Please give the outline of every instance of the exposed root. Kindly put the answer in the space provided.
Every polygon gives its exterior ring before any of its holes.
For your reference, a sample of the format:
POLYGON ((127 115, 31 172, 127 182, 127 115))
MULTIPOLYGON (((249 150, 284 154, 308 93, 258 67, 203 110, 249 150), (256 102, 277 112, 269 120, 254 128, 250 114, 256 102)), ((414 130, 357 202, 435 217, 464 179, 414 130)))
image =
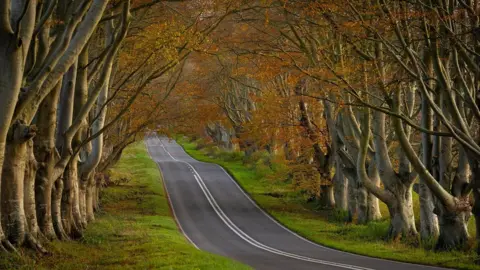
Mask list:
POLYGON ((78 226, 74 224, 72 227, 71 234, 72 239, 79 239, 83 237, 83 232, 78 226))
POLYGON ((28 232, 25 237, 25 245, 28 247, 33 249, 39 253, 44 255, 49 254, 49 252, 30 234, 28 232))
POLYGON ((64 230, 62 225, 60 224, 56 224, 61 226, 55 226, 55 230, 56 236, 58 240, 65 241, 70 239, 69 237, 64 230))
POLYGON ((8 253, 8 251, 0 242, 0 254, 4 253, 8 253))
POLYGON ((59 232, 61 233, 57 233, 57 235, 58 239, 62 241, 66 241, 70 240, 70 237, 64 232, 59 232))
POLYGON ((11 244, 9 240, 5 239, 3 239, 2 238, 1 243, 2 248, 6 249, 7 252, 16 253, 18 253, 17 249, 11 244))

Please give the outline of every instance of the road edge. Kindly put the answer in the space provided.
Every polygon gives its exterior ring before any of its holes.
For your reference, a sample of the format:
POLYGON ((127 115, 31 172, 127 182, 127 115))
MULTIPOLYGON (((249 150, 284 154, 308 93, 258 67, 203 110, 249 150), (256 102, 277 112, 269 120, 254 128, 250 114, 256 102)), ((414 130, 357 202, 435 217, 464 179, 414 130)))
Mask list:
POLYGON ((257 208, 265 215, 274 222, 285 230, 304 241, 316 246, 329 250, 345 253, 356 256, 372 259, 383 261, 387 261, 394 262, 402 264, 411 265, 420 265, 426 268, 432 268, 436 269, 440 268, 449 269, 456 269, 440 265, 425 264, 410 262, 403 261, 391 259, 387 259, 370 256, 334 248, 313 241, 304 236, 289 228, 272 215, 267 210, 257 203, 257 201, 253 198, 250 195, 234 176, 232 172, 227 168, 217 163, 207 162, 201 161, 190 155, 186 150, 184 146, 178 143, 176 139, 170 138, 172 140, 176 142, 183 150, 187 154, 198 162, 210 164, 214 164, 220 167, 238 187, 250 201, 252 201, 257 208))
POLYGON ((143 142, 150 159, 155 163, 160 174, 161 180, 164 190, 165 195, 167 199, 167 203, 169 207, 171 216, 172 216, 176 224, 178 229, 188 242, 196 248, 196 249, 201 250, 188 236, 184 231, 176 216, 168 190, 168 189, 165 183, 163 173, 158 163, 153 158, 150 153, 150 151, 146 142, 146 140, 144 137, 143 142))

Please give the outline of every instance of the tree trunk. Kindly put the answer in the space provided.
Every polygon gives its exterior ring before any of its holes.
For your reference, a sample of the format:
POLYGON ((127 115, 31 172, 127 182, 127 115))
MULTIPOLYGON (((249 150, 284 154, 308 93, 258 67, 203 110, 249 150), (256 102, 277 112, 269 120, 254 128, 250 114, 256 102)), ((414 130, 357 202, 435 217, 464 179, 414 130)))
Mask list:
POLYGON ((95 182, 95 178, 93 174, 91 174, 87 181, 86 196, 86 216, 87 222, 90 222, 94 220, 94 199, 96 187, 95 182))
MULTIPOLYGON (((51 173, 47 172, 48 168, 42 166, 41 164, 38 171, 37 171, 35 196, 36 200, 38 223, 41 231, 46 238, 53 240, 56 236, 55 231, 53 226, 52 215, 52 197, 53 181, 45 176, 51 173)), ((52 152, 49 156, 53 156, 52 152)))
POLYGON ((74 215, 75 201, 75 186, 78 179, 77 160, 72 158, 72 161, 67 167, 64 174, 63 181, 64 185, 62 197, 62 206, 61 204, 62 218, 63 226, 66 233, 74 238, 78 238, 82 236, 81 229, 77 225, 75 221, 74 215))
POLYGON ((363 183, 357 183, 356 197, 357 201, 357 223, 362 224, 364 224, 368 223, 368 193, 367 189, 361 184, 363 183))
POLYGON ((325 209, 333 209, 335 206, 335 202, 334 189, 333 185, 321 185, 320 188, 320 196, 318 200, 321 207, 325 209))
POLYGON ((25 169, 24 182, 24 208, 26 220, 26 244, 30 247, 42 253, 46 253, 47 252, 39 243, 37 239, 41 236, 40 231, 37 220, 36 212, 35 195, 35 180, 37 167, 37 162, 34 155, 33 150, 33 141, 29 140, 27 144, 27 156, 25 169))
POLYGON ((424 181, 420 178, 419 189, 420 213, 420 235, 422 240, 428 240, 436 238, 439 234, 439 226, 438 219, 434 212, 434 207, 433 196, 430 190, 424 181))
POLYGON ((407 187, 403 185, 399 185, 396 189, 394 202, 388 206, 390 215, 390 224, 387 236, 389 239, 393 239, 395 240, 405 236, 413 236, 417 234, 412 204, 412 187, 407 187))
MULTIPOLYGON (((20 92, 27 53, 29 49, 36 18, 36 1, 30 1, 29 5, 23 4, 10 5, 10 1, 0 5, 0 41, 0 154, 0 178, 2 194, 1 198, 2 208, 2 222, 8 222, 3 224, 7 231, 7 236, 18 244, 23 243, 25 228, 23 201, 23 181, 25 161, 14 159, 25 157, 26 146, 19 142, 13 142, 7 138, 7 134, 15 135, 16 130, 11 128, 13 116, 20 92), (4 189, 10 193, 3 193, 4 189), (16 143, 9 146, 7 144, 16 143), (17 165, 21 167, 11 167, 17 165)), ((6 239, 2 226, 0 226, 0 250, 13 250, 12 246, 6 239)))
MULTIPOLYGON (((428 187, 423 177, 420 177, 419 184, 420 215, 420 235, 422 240, 430 240, 437 237, 439 234, 439 228, 438 219, 434 212, 434 200, 432 192, 428 187)), ((431 135, 422 132, 422 160, 431 174, 432 172, 432 140, 431 135)), ((422 93, 421 114, 421 123, 423 128, 430 130, 432 130, 433 125, 432 118, 432 111, 425 96, 422 93)))
POLYGON ((468 221, 468 213, 450 213, 446 212, 438 215, 438 220, 440 227, 440 232, 437 243, 435 248, 438 250, 447 250, 460 249, 464 247, 468 240, 469 235, 466 221, 468 221))
POLYGON ((358 211, 358 206, 356 193, 356 189, 357 183, 356 179, 352 177, 348 177, 348 222, 353 222, 353 221, 357 215, 358 211))
POLYGON ((87 224, 84 222, 81 214, 80 205, 80 181, 78 175, 78 166, 77 159, 75 156, 74 160, 75 160, 72 164, 72 170, 74 170, 76 175, 72 175, 74 179, 72 179, 73 185, 73 217, 76 228, 80 230, 85 229, 87 224))
MULTIPOLYGON (((370 192, 368 193, 367 202, 368 212, 367 216, 367 220, 370 221, 381 220, 382 216, 380 211, 379 200, 375 195, 370 192)), ((369 167, 369 173, 370 179, 375 186, 380 187, 380 180, 378 172, 374 163, 371 163, 369 167)))
POLYGON ((35 134, 35 128, 30 127, 19 121, 17 121, 10 129, 10 135, 7 144, 6 154, 9 158, 4 160, 2 175, 3 182, 2 189, 2 205, 3 219, 6 229, 7 236, 11 242, 17 245, 23 244, 26 232, 26 220, 24 206, 24 180, 27 156, 27 143, 35 134))
POLYGON ((39 128, 36 136, 34 139, 34 148, 35 156, 38 162, 38 167, 35 182, 35 196, 36 202, 38 223, 41 230, 45 237, 52 239, 56 238, 55 232, 52 219, 52 191, 54 183, 53 171, 57 157, 57 153, 55 147, 55 134, 57 114, 57 107, 61 84, 60 82, 44 101, 41 105, 37 117, 37 121, 39 128))
POLYGON ((364 112, 362 122, 362 136, 361 145, 357 161, 357 174, 366 188, 380 199, 387 204, 390 214, 390 226, 387 235, 388 239, 399 239, 405 236, 417 235, 413 210, 412 193, 413 182, 401 179, 399 175, 394 172, 388 154, 385 138, 385 115, 377 112, 374 114, 376 119, 374 137, 376 149, 376 167, 369 166, 369 172, 368 174, 365 165, 371 133, 371 120, 368 108, 364 108, 364 112), (376 178, 380 175, 385 176, 389 176, 389 179, 383 179, 384 189, 380 189, 370 178, 376 178), (374 172, 378 169, 378 174, 374 172))
POLYGON ((64 240, 69 238, 68 237, 63 227, 62 216, 61 206, 62 202, 63 184, 63 180, 64 179, 60 178, 54 182, 54 186, 52 190, 52 214, 53 226, 57 236, 60 240, 64 240))
POLYGON ((81 225, 82 223, 85 227, 87 223, 87 185, 88 179, 81 179, 79 182, 79 203, 81 219, 81 225))
MULTIPOLYGON (((334 177, 334 200, 336 209, 347 211, 348 209, 348 181, 346 177, 344 175, 342 171, 341 166, 337 165, 337 171, 334 177)), ((338 159, 337 163, 341 161, 339 160, 338 159)))
POLYGON ((477 255, 476 264, 480 263, 480 245, 477 243, 480 243, 480 162, 475 160, 471 162, 470 161, 471 166, 472 176, 471 180, 473 184, 473 193, 474 203, 472 208, 472 212, 475 218, 476 233, 477 251, 476 249, 477 255))
POLYGON ((99 177, 95 179, 95 187, 93 201, 93 209, 95 212, 99 210, 100 208, 100 193, 103 181, 104 181, 103 176, 104 178, 103 174, 99 174, 99 177))
MULTIPOLYGON (((468 233, 467 224, 470 214, 465 212, 448 210, 443 204, 437 202, 434 211, 438 218, 440 232, 436 246, 436 250, 445 250, 460 249, 464 247, 468 240, 468 233)), ((438 163, 439 183, 447 190, 454 191, 455 182, 462 182, 466 183, 468 165, 466 161, 465 153, 461 150, 459 154, 458 169, 454 178, 453 174, 453 163, 454 159, 453 150, 453 138, 441 137, 439 143, 438 157, 434 157, 438 163), (463 179, 458 179, 459 176, 463 179)), ((439 95, 440 105, 444 110, 445 116, 448 120, 452 117, 448 110, 447 102, 444 95, 439 95)), ((461 194, 452 194, 457 198, 461 194)), ((438 125, 440 125, 440 120, 437 118, 438 125)))

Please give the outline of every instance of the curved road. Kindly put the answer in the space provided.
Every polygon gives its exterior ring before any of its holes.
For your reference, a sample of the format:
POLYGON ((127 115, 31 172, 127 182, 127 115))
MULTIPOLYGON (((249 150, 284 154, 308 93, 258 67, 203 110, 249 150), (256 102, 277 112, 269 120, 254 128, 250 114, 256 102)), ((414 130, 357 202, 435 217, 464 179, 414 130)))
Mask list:
POLYGON ((200 249, 224 256, 232 258, 251 266, 256 269, 347 269, 358 270, 381 269, 395 270, 406 269, 412 270, 425 269, 442 269, 440 268, 402 263, 356 255, 335 250, 315 244, 299 236, 285 228, 260 209, 226 172, 219 166, 215 164, 200 162, 189 156, 177 143, 166 138, 160 138, 155 135, 151 135, 145 139, 146 144, 150 155, 160 168, 163 175, 171 206, 181 230, 191 243, 200 249))

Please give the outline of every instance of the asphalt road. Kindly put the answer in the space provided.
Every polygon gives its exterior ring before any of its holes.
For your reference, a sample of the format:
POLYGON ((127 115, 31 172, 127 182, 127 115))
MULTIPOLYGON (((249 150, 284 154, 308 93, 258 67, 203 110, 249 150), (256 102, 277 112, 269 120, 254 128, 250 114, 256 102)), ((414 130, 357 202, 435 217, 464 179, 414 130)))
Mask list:
POLYGON ((335 250, 315 244, 295 234, 278 223, 255 204, 250 198, 222 168, 215 164, 200 162, 190 157, 176 142, 152 135, 145 139, 150 156, 158 165, 163 175, 171 206, 180 228, 189 241, 198 248, 207 251, 232 258, 258 269, 351 269, 356 270, 379 269, 397 270, 404 269, 414 270, 421 269, 442 269, 433 267, 402 263, 356 255, 335 250))

